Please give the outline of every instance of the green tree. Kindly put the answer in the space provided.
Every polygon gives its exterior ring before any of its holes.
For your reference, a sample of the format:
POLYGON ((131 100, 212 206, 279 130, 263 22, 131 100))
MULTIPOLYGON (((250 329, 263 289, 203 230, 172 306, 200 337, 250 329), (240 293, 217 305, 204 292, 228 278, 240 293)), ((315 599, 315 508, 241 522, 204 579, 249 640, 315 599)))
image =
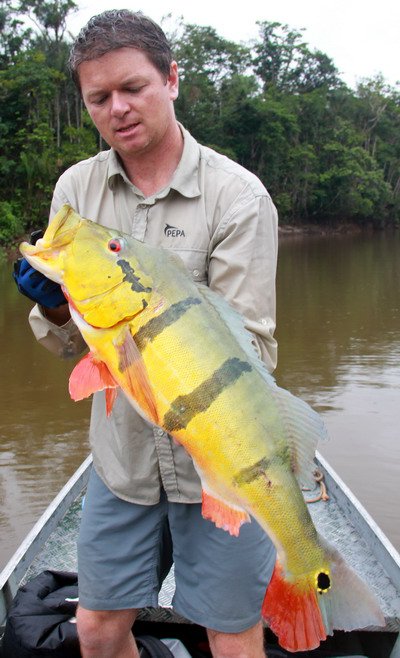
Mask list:
POLYGON ((304 29, 294 30, 287 25, 276 22, 258 22, 260 35, 260 39, 255 42, 253 48, 253 67, 255 72, 261 80, 265 91, 274 88, 284 91, 306 92, 321 87, 332 89, 342 84, 338 76, 338 72, 331 59, 325 54, 319 51, 312 52, 303 40, 304 29))
POLYGON ((174 35, 173 49, 180 68, 181 84, 179 97, 176 103, 177 115, 187 127, 203 143, 223 146, 221 139, 220 123, 221 119, 221 86, 226 80, 243 72, 249 61, 249 50, 244 47, 220 37, 212 27, 205 27, 189 24, 180 25, 179 32, 174 35))
POLYGON ((0 96, 5 99, 1 125, 2 129, 2 140, 5 146, 5 155, 0 162, 1 173, 9 177, 2 194, 6 194, 8 199, 12 197, 19 200, 24 208, 24 215, 28 218, 43 210, 43 205, 51 193, 51 184, 57 174, 56 161, 56 149, 53 126, 53 100, 59 83, 60 73, 46 65, 44 55, 38 52, 32 53, 24 52, 15 61, 13 67, 0 72, 0 96))
POLYGON ((391 199, 390 203, 395 220, 400 221, 400 141, 397 137, 400 133, 400 91, 392 88, 386 84, 382 76, 377 76, 373 79, 364 80, 358 85, 354 99, 354 122, 362 134, 365 148, 379 165, 384 173, 384 177, 391 190, 391 199))
POLYGON ((229 149, 232 157, 244 166, 254 168, 260 153, 258 136, 260 131, 263 119, 259 106, 259 98, 257 82, 253 76, 237 74, 222 81, 219 92, 220 118, 220 134, 223 139, 225 149, 229 149))
POLYGON ((76 11, 78 7, 77 3, 73 0, 20 0, 15 9, 17 13, 21 14, 30 19, 38 31, 39 38, 46 42, 48 47, 52 48, 64 42, 66 27, 66 21, 71 12, 76 11))
MULTIPOLYGON (((3 11, 1 51, 3 66, 0 70, 0 98, 2 109, 0 117, 0 174, 2 182, 0 193, 0 200, 11 203, 13 213, 19 213, 25 226, 29 226, 37 222, 37 217, 47 216, 54 183, 64 167, 79 159, 93 154, 96 150, 96 134, 92 127, 83 124, 81 102, 66 72, 69 47, 66 38, 66 21, 68 14, 77 7, 72 0, 51 1, 23 0, 14 5, 4 0, 1 9, 7 8, 6 19, 3 11), (13 48, 11 29, 13 25, 17 27, 20 49, 13 48), (21 27, 29 19, 34 28, 26 29, 21 27)), ((16 224, 10 221, 10 232, 15 228, 16 224)), ((12 213, 8 207, 7 216, 11 217, 12 213)))
POLYGON ((370 220, 380 223, 386 212, 386 208, 390 198, 390 186, 385 182, 382 170, 374 159, 359 143, 359 136, 352 125, 343 120, 338 123, 334 136, 335 140, 324 144, 321 155, 321 168, 314 212, 320 216, 340 221, 351 219, 370 220))
POLYGON ((25 49, 31 38, 31 29, 26 27, 13 8, 11 0, 0 0, 0 69, 5 68, 12 62, 18 53, 25 49))
MULTIPOLYGON (((180 20, 171 34, 175 56, 179 64, 182 84, 176 106, 178 117, 199 141, 225 153, 258 175, 270 191, 278 207, 281 222, 339 222, 348 220, 381 224, 400 222, 400 90, 389 87, 381 77, 363 80, 354 92, 342 82, 331 59, 320 51, 312 51, 303 39, 303 30, 295 30, 286 25, 266 21, 259 23, 260 37, 246 46, 222 38, 214 28, 187 24, 180 20)), ((0 0, 0 242, 5 242, 22 229, 45 220, 55 180, 63 170, 75 162, 94 154, 99 149, 98 136, 67 73, 69 45, 66 23, 69 13, 77 9, 74 0, 0 0)))

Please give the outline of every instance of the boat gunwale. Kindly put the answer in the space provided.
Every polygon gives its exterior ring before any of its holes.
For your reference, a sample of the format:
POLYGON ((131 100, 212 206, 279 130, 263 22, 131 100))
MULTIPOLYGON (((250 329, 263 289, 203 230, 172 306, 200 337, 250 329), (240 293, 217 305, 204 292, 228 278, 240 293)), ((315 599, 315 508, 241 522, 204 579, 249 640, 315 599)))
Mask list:
POLYGON ((400 555, 388 538, 356 496, 322 455, 316 450, 316 460, 322 468, 324 472, 327 489, 333 493, 337 503, 342 510, 345 516, 349 518, 356 530, 367 543, 371 551, 386 572, 396 589, 400 592, 400 555))
POLYGON ((81 492, 87 483, 92 462, 91 453, 81 464, 48 506, 12 556, 0 574, 0 628, 4 626, 9 606, 17 591, 21 580, 30 565, 60 521, 72 503, 81 492))

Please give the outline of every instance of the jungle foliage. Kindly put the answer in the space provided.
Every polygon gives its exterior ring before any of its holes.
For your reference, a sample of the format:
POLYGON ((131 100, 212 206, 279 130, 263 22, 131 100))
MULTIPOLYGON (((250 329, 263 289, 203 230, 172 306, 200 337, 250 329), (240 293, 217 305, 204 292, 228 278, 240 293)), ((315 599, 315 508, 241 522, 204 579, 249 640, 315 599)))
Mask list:
MULTIPOLYGON (((259 22, 259 36, 253 43, 239 44, 222 38, 213 28, 184 23, 168 17, 164 26, 173 44, 181 75, 181 92, 176 104, 177 117, 199 141, 226 154, 257 174, 268 188, 278 208, 281 223, 337 223, 351 221, 382 225, 397 224, 400 219, 400 89, 388 86, 382 77, 361 81, 354 91, 344 84, 333 62, 325 53, 310 49, 301 32, 277 22, 259 22)), ((72 37, 66 30, 67 18, 78 6, 73 0, 0 0, 0 242, 5 244, 31 227, 45 224, 53 188, 58 177, 68 166, 104 148, 67 73, 68 50, 72 37)))

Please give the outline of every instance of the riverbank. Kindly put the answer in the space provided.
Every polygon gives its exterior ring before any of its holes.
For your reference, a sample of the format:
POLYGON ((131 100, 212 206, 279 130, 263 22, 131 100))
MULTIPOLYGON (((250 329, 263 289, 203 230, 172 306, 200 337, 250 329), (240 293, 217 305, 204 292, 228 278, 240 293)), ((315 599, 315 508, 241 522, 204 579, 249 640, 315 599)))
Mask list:
MULTIPOLYGON (((307 236, 324 236, 329 237, 337 235, 361 234, 362 233, 369 234, 386 229, 395 230, 399 229, 400 227, 394 226, 380 228, 371 222, 360 224, 349 222, 334 225, 330 224, 280 224, 278 228, 278 237, 283 239, 292 237, 293 238, 307 236)), ((0 258, 4 259, 11 262, 19 257, 19 244, 30 237, 25 233, 11 245, 7 246, 0 245, 0 258)))
POLYGON ((385 228, 380 228, 371 223, 363 224, 349 222, 334 225, 332 224, 281 224, 278 228, 278 233, 279 237, 292 237, 309 235, 314 236, 327 236, 357 234, 361 234, 363 233, 370 234, 378 231, 385 230, 385 228))

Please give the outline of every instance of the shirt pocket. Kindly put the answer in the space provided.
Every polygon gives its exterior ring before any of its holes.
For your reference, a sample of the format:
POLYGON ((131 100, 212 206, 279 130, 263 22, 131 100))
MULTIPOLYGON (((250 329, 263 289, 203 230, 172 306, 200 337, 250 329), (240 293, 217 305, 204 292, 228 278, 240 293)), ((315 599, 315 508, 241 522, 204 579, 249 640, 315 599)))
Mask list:
POLYGON ((184 263, 193 279, 195 282, 208 284, 208 254, 206 250, 190 249, 173 249, 172 251, 178 255, 184 263))

